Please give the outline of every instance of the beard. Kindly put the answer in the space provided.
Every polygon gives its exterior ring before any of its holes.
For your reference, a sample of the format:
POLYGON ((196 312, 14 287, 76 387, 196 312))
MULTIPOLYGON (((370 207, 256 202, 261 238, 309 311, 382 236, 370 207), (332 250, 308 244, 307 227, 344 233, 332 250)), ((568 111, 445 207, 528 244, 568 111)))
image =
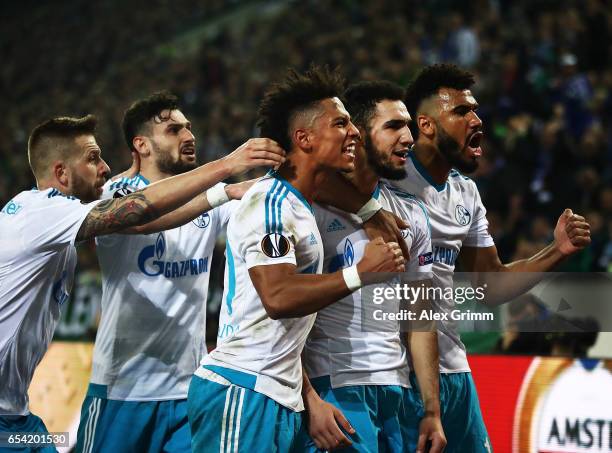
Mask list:
POLYGON ((391 161, 389 156, 385 156, 372 142, 368 133, 366 131, 364 145, 368 163, 377 175, 381 178, 385 178, 389 180, 400 180, 407 176, 407 170, 403 167, 395 167, 391 161))
POLYGON ((476 159, 463 157, 463 151, 466 147, 463 147, 452 137, 447 133, 438 121, 435 121, 436 127, 436 145, 440 152, 452 167, 463 173, 472 173, 477 169, 479 164, 476 159))
POLYGON ((174 160, 171 151, 162 148, 153 141, 151 141, 152 148, 153 148, 156 155, 156 163, 159 171, 163 173, 174 175, 181 174, 196 168, 197 166, 197 160, 193 162, 186 162, 181 160, 180 149, 179 152, 178 160, 174 160))
POLYGON ((73 196, 77 198, 81 201, 85 203, 89 203, 95 201, 99 199, 99 194, 97 188, 93 186, 89 183, 76 172, 73 172, 71 184, 70 191, 73 196))

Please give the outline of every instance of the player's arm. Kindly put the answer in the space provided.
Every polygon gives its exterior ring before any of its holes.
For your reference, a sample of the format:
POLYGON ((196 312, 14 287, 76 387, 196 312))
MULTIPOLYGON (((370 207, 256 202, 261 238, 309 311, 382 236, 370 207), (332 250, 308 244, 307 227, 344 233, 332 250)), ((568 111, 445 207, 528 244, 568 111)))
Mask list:
POLYGON ((228 201, 241 199, 245 192, 257 181, 253 179, 248 181, 223 186, 217 185, 203 193, 197 196, 184 205, 157 219, 143 225, 136 226, 123 230, 121 234, 147 234, 154 233, 175 228, 189 222, 204 213, 228 201), (208 198, 212 196, 212 205, 208 198), (223 190, 223 194, 218 193, 223 190))
MULTIPOLYGON (((415 311, 417 319, 411 323, 406 335, 406 341, 412 362, 424 408, 424 415, 419 424, 419 437, 417 447, 417 452, 425 451, 426 442, 431 442, 430 452, 441 452, 446 444, 446 440, 441 421, 439 390, 439 355, 436 322, 428 320, 420 320, 420 312, 426 312, 432 309, 432 304, 425 298, 420 297, 413 306, 419 309, 415 311)), ((426 295, 426 289, 432 285, 430 280, 418 281, 419 286, 423 287, 426 295)))
POLYGON ((564 213, 560 216, 554 231, 554 239, 552 243, 542 249, 532 257, 506 264, 502 264, 495 246, 485 247, 462 247, 459 258, 466 271, 477 273, 477 285, 487 283, 486 302, 490 304, 499 304, 511 299, 527 291, 537 283, 542 277, 539 273, 550 271, 567 257, 589 245, 591 241, 590 234, 590 226, 581 215, 573 214, 570 209, 566 209, 564 213), (498 272, 514 273, 506 276, 497 275, 494 282, 489 285, 487 273, 498 272), (515 273, 522 273, 525 275, 519 275, 515 273))
POLYGON ((323 450, 330 450, 349 447, 352 443, 341 430, 340 427, 344 428, 350 435, 356 432, 339 409, 333 405, 321 399, 311 384, 309 380, 305 369, 303 367, 302 372, 303 378, 302 395, 307 416, 308 432, 318 449, 323 450))
POLYGON ((274 141, 267 139, 251 139, 226 157, 199 167, 183 174, 174 176, 152 184, 141 191, 133 193, 121 198, 102 201, 91 210, 83 222, 77 235, 77 241, 83 241, 96 236, 119 232, 127 228, 147 223, 185 204, 218 182, 256 167, 263 166, 275 166, 284 163, 284 152, 274 141))
POLYGON ((410 259, 407 247, 400 231, 409 227, 407 223, 393 214, 383 209, 381 205, 368 194, 361 193, 353 184, 338 172, 332 174, 319 186, 316 197, 316 201, 322 204, 333 206, 346 212, 356 213, 362 218, 363 226, 369 239, 373 239, 381 236, 385 241, 398 243, 406 260, 410 259), (337 196, 343 194, 342 198, 337 196))
MULTIPOLYGON (((297 273, 297 268, 293 263, 254 266, 249 268, 249 275, 268 315, 273 319, 301 317, 314 313, 352 293, 356 288, 350 289, 343 272, 348 270, 340 271, 329 274, 303 274, 297 273)), ((362 260, 355 266, 361 282, 366 278, 368 273, 381 272, 402 272, 404 268, 404 261, 398 243, 385 243, 382 238, 377 238, 367 244, 362 260)))

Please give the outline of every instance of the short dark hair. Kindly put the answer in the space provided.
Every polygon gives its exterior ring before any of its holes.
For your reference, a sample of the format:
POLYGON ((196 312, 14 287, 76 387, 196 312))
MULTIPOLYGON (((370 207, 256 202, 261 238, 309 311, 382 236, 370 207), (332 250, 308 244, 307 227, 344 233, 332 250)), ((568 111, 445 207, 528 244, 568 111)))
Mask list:
POLYGON ((38 125, 32 131, 28 140, 28 158, 32 171, 37 179, 44 177, 49 168, 51 161, 59 158, 63 160, 69 158, 74 150, 74 139, 83 135, 94 135, 96 130, 97 120, 94 115, 89 114, 82 118, 68 117, 57 117, 49 119, 38 125))
POLYGON ((437 64, 428 66, 421 70, 413 81, 409 85, 406 90, 405 103, 410 114, 415 118, 423 101, 436 94, 442 88, 449 88, 459 90, 465 90, 470 88, 475 82, 473 74, 458 67, 452 64, 437 64))
POLYGON ((403 88, 396 84, 389 81, 379 80, 381 81, 372 81, 360 82, 350 85, 343 95, 345 107, 351 115, 352 122, 358 127, 366 129, 370 120, 376 111, 376 104, 384 100, 398 101, 403 101, 405 96, 405 92, 403 88))
POLYGON ((331 70, 328 66, 320 67, 312 64, 308 70, 302 74, 294 69, 289 69, 283 79, 279 82, 272 84, 265 94, 259 106, 258 112, 257 125, 260 129, 260 135, 274 140, 288 152, 291 148, 291 138, 289 128, 290 123, 296 114, 314 107, 318 102, 328 98, 341 97, 345 84, 344 78, 337 70, 331 70))
MULTIPOLYGON (((161 112, 165 110, 174 110, 178 109, 178 97, 167 91, 160 91, 154 93, 147 97, 136 101, 125 111, 122 122, 122 127, 125 139, 128 146, 131 150, 135 150, 132 143, 135 136, 142 134, 145 123, 154 118, 160 116, 161 112)), ((160 118, 162 121, 166 118, 160 118)))

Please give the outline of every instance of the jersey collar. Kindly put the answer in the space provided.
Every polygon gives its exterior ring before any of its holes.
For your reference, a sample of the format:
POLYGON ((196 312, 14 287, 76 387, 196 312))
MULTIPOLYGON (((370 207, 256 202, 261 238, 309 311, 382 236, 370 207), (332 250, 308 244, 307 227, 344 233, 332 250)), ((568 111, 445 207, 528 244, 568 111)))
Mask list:
POLYGON ((269 172, 268 174, 272 177, 276 179, 282 184, 298 198, 307 208, 314 215, 314 210, 308 202, 300 192, 286 180, 280 176, 275 172, 269 172))
POLYGON ((410 152, 409 155, 415 168, 422 177, 439 192, 442 192, 446 187, 447 181, 441 184, 437 184, 431 177, 423 165, 419 162, 414 153, 415 152, 410 152))

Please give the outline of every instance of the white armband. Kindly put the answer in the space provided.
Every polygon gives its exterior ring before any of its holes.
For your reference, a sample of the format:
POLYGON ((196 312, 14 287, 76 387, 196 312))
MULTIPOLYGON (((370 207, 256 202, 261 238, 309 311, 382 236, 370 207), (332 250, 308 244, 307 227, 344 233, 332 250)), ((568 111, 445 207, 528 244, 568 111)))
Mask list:
POLYGON ((231 200, 229 198, 225 189, 226 183, 219 183, 214 186, 210 188, 206 191, 206 195, 209 205, 210 203, 211 208, 215 208, 231 200))
POLYGON ((342 270, 343 277, 346 284, 350 291, 354 291, 362 287, 362 284, 356 265, 354 265, 349 267, 342 270))
POLYGON ((364 223, 368 221, 372 217, 380 210, 382 209, 382 205, 375 198, 371 198, 365 205, 363 205, 357 213, 357 215, 364 223))

